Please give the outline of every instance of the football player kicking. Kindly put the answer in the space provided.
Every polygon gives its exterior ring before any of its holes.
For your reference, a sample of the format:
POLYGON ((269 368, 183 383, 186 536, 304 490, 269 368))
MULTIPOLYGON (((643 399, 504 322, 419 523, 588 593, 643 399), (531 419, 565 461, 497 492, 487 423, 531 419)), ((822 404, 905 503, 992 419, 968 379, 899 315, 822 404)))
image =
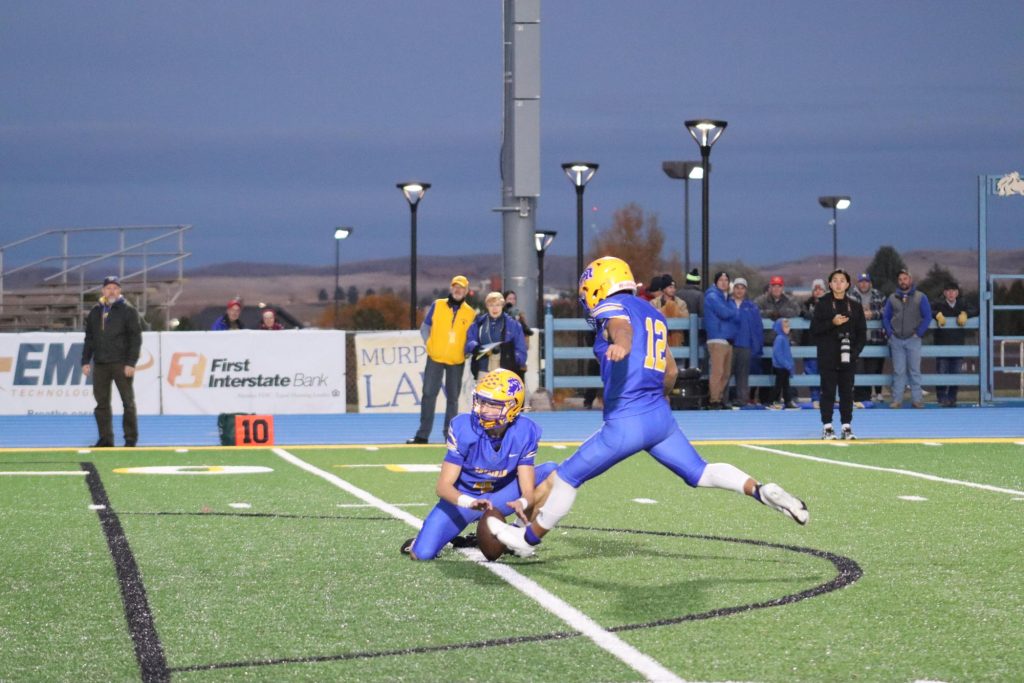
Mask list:
POLYGON ((507 525, 496 519, 488 519, 488 527, 504 545, 521 556, 528 556, 545 535, 570 511, 580 486, 636 452, 644 450, 692 487, 712 487, 743 493, 803 525, 810 519, 806 505, 776 484, 761 484, 729 463, 705 463, 679 428, 664 396, 674 385, 678 370, 668 347, 668 332, 664 316, 643 299, 634 296, 636 286, 629 264, 615 257, 602 257, 589 264, 580 277, 579 295, 590 322, 597 332, 593 350, 599 362, 604 390, 604 424, 537 489, 535 499, 539 507, 531 523, 523 527, 507 525))
POLYGON ((540 426, 521 414, 526 393, 522 381, 514 372, 500 368, 483 376, 474 390, 472 412, 458 415, 451 421, 447 437, 447 450, 436 487, 440 500, 426 518, 418 535, 402 544, 401 551, 416 560, 431 560, 464 529, 494 507, 505 515, 514 513, 526 523, 526 511, 532 503, 536 482, 542 481, 554 471, 556 463, 548 462, 534 468, 534 460, 541 433, 540 426))

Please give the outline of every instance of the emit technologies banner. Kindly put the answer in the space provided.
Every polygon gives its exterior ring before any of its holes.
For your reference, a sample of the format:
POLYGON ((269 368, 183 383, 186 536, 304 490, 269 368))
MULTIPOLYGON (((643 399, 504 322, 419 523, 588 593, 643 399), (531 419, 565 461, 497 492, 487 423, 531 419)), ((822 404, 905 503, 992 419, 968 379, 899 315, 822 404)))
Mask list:
MULTIPOLYGON (((91 379, 84 376, 81 370, 81 358, 84 341, 84 333, 34 333, 0 334, 0 414, 13 415, 77 415, 92 414, 95 407, 91 379)), ((138 414, 158 414, 160 410, 160 384, 159 379, 160 333, 145 332, 134 384, 138 414)), ((124 412, 115 388, 112 406, 115 415, 124 412)))
MULTIPOLYGON (((317 413, 341 413, 346 411, 345 374, 345 331, 245 331, 225 332, 183 332, 143 333, 143 344, 134 382, 137 408, 140 415, 175 414, 218 414, 224 412, 246 412, 276 414, 317 413)), ((95 406, 90 379, 81 372, 83 333, 25 333, 0 335, 0 415, 91 415, 95 406)), ((115 413, 122 413, 120 398, 114 389, 111 405, 115 413)))

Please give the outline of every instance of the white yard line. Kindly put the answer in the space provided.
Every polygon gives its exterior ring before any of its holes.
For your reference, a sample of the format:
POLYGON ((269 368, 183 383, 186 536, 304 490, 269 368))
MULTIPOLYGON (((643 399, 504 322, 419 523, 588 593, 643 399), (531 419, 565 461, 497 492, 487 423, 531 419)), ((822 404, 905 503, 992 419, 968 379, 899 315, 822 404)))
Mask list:
MULTIPOLYGON (((650 681, 685 683, 682 679, 649 656, 641 652, 601 626, 581 612, 508 565, 485 561, 478 549, 465 549, 463 554, 504 580, 561 619, 573 629, 579 631, 601 648, 608 652, 650 681)), ((313 466, 281 448, 272 448, 273 452, 286 461, 329 482, 347 492, 417 529, 422 528, 422 520, 330 473, 313 466)))
POLYGON ((1023 491, 966 481, 947 478, 909 470, 882 467, 850 462, 840 461, 751 444, 741 444, 746 448, 767 452, 800 459, 852 468, 892 473, 932 481, 968 487, 983 490, 1014 495, 1024 495, 1023 491))

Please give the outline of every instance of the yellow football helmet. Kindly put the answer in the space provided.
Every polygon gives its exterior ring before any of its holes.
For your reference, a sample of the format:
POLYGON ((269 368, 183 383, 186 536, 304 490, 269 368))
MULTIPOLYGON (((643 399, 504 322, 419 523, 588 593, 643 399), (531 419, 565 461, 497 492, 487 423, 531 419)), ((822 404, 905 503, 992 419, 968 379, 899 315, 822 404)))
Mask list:
POLYGON ((599 303, 612 294, 622 291, 629 291, 635 293, 636 285, 633 275, 629 266, 624 260, 610 256, 605 256, 592 261, 584 270, 580 277, 579 284, 579 295, 581 303, 589 314, 599 303))
POLYGON ((525 387, 519 376, 507 369, 497 369, 486 374, 478 383, 473 394, 473 411, 480 425, 485 429, 491 429, 512 423, 523 409, 525 398, 525 387))

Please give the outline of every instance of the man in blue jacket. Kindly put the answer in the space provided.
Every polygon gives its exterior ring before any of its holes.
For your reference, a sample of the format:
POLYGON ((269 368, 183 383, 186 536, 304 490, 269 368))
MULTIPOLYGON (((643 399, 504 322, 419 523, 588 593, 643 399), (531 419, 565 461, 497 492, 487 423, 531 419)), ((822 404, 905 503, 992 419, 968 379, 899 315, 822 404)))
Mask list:
POLYGON ((724 392, 729 380, 732 364, 732 349, 737 330, 739 312, 735 305, 729 305, 728 294, 730 287, 729 274, 723 271, 715 274, 713 283, 705 292, 704 309, 705 313, 703 321, 706 333, 709 362, 709 409, 722 409, 724 392))
POLYGON ((888 340, 893 368, 892 401, 890 408, 902 408, 904 391, 909 379, 913 408, 924 408, 920 368, 922 340, 932 318, 931 308, 927 296, 916 290, 908 269, 899 270, 897 281, 898 289, 886 299, 882 314, 883 326, 888 340))

